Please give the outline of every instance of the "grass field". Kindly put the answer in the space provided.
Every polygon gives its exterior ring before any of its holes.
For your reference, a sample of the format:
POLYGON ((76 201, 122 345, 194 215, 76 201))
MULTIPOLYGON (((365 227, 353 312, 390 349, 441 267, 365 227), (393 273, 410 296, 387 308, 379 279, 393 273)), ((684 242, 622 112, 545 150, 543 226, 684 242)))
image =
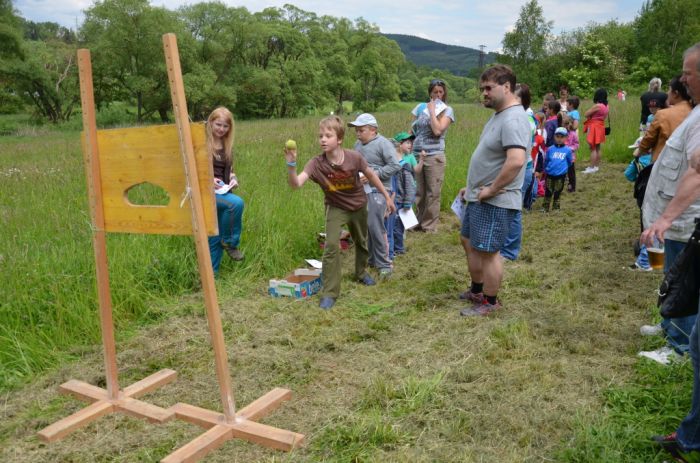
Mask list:
MULTIPOLYGON (((309 445, 287 456, 242 442, 228 443, 205 461, 273 461, 660 462, 647 436, 672 430, 689 406, 691 368, 687 362, 664 369, 634 357, 638 349, 658 347, 662 339, 640 339, 637 326, 651 321, 659 274, 636 274, 622 268, 631 262, 631 242, 638 230, 637 210, 622 172, 636 134, 637 102, 612 103, 613 135, 605 147, 603 170, 593 177, 580 176, 578 193, 564 196, 560 214, 525 214, 523 253, 519 261, 507 264, 503 292, 504 310, 487 319, 460 319, 458 293, 468 282, 457 222, 448 210, 438 235, 409 234, 409 253, 397 259, 395 278, 377 287, 363 288, 345 278, 338 306, 328 313, 317 309, 317 300, 295 302, 266 296, 266 281, 304 263, 302 258, 321 257, 314 237, 323 227, 321 192, 311 185, 293 193, 286 185, 281 146, 291 136, 299 142, 302 161, 316 154, 316 119, 246 122, 237 125, 235 147, 242 195, 246 202, 242 265, 225 261, 218 287, 237 401, 242 406, 275 386, 292 388, 296 397, 264 422, 307 434, 309 445)), ((74 400, 57 396, 56 386, 70 377, 103 384, 89 222, 77 132, 28 131, 0 139, 0 175, 2 179, 0 257, 3 275, 0 297, 0 373, 4 390, 0 419, 0 461, 156 461, 200 433, 198 428, 178 422, 157 427, 126 417, 109 416, 53 445, 40 444, 34 432, 83 406, 74 400)), ((113 235, 108 245, 119 340, 120 379, 124 385, 167 366, 179 371, 178 381, 148 396, 149 401, 167 407, 178 400, 217 409, 219 400, 190 239, 113 235)), ((457 106, 457 122, 448 133, 448 170, 443 200, 444 210, 464 182, 468 160, 489 111, 471 106, 457 106)), ((386 135, 407 128, 407 110, 377 113, 386 135)), ((579 168, 585 167, 586 147, 579 154, 579 168)))

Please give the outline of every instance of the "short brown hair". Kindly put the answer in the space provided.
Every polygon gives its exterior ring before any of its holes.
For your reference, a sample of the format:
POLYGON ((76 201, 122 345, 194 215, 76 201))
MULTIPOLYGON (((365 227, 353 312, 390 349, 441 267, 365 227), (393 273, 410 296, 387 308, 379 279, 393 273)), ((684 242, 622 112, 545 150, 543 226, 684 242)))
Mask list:
POLYGON ((322 119, 319 123, 319 127, 329 129, 335 132, 339 140, 343 140, 345 133, 345 125, 342 119, 335 115, 331 115, 322 119))
POLYGON ((486 69, 482 74, 479 81, 493 81, 500 85, 504 85, 506 82, 510 82, 510 88, 511 92, 515 92, 516 80, 516 76, 512 69, 509 66, 501 64, 495 64, 495 65, 486 69))

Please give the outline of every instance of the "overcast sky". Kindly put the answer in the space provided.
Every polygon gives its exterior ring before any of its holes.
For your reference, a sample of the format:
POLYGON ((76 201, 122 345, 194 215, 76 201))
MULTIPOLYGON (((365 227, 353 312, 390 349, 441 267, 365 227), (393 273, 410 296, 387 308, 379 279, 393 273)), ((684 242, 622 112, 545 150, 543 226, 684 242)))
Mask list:
MULTIPOLYGON (((528 0, 500 0, 493 2, 482 0, 443 0, 436 2, 421 0, 359 0, 336 2, 325 0, 222 0, 226 4, 232 6, 243 6, 253 13, 271 6, 281 7, 286 3, 317 14, 354 19, 361 17, 379 26, 383 33, 399 33, 418 36, 443 43, 477 48, 481 45, 486 45, 486 51, 499 51, 504 33, 512 29, 517 19, 521 6, 528 0)), ((555 32, 574 29, 591 21, 602 23, 612 19, 627 23, 635 18, 645 0, 540 0, 546 19, 554 21, 555 32)), ((93 4, 93 0, 13 0, 14 5, 22 17, 37 22, 51 21, 75 29, 83 20, 83 10, 93 4)), ((151 0, 152 5, 175 9, 181 5, 197 3, 196 1, 180 0, 151 0)))

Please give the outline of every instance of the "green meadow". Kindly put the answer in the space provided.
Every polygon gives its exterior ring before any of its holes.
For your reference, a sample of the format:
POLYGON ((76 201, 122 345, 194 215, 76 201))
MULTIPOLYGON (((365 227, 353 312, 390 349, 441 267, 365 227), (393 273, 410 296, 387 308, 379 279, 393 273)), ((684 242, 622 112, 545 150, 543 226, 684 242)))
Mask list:
MULTIPOLYGON (((443 222, 438 235, 408 234, 408 254, 398 258, 393 279, 370 289, 358 286, 346 272, 341 298, 331 312, 318 310, 316 297, 306 301, 269 298, 266 282, 304 264, 303 258, 321 258, 316 236, 323 228, 323 199, 319 187, 310 184, 295 192, 287 186, 282 147, 287 138, 297 139, 302 163, 317 154, 317 118, 237 122, 234 147, 240 194, 246 202, 242 248, 247 258, 239 264, 225 259, 217 284, 237 403, 243 406, 274 387, 289 387, 296 396, 264 422, 306 434, 308 445, 287 455, 242 442, 230 442, 208 456, 206 461, 280 461, 662 462, 647 440, 651 434, 671 431, 689 407, 691 369, 688 361, 664 368, 635 357, 638 350, 659 347, 662 339, 641 339, 637 326, 656 320, 654 291, 660 281, 659 273, 640 274, 624 269, 633 259, 631 243, 638 232, 638 215, 629 184, 622 175, 638 125, 639 103, 611 101, 612 135, 604 147, 601 173, 579 177, 579 192, 563 197, 561 212, 544 215, 534 211, 524 216, 524 245, 520 260, 506 265, 502 311, 488 318, 464 320, 457 314, 462 305, 455 295, 469 282, 450 203, 465 180, 469 158, 490 111, 474 105, 455 105, 457 121, 448 132, 448 165, 443 196, 443 222)), ((35 431, 81 408, 83 403, 57 395, 57 385, 71 378, 104 384, 87 195, 78 130, 53 130, 0 119, 4 135, 0 140, 1 217, 0 252, 0 392, 0 461, 156 461, 201 433, 199 428, 177 421, 159 427, 126 417, 110 415, 54 444, 39 443, 35 431)), ((218 397, 192 238, 111 234, 108 238, 108 255, 118 341, 120 380, 125 385, 167 366, 179 372, 177 381, 147 396, 148 401, 166 407, 181 401, 217 410, 218 397)), ((409 128, 411 104, 391 104, 375 113, 385 136, 409 128)), ((579 150, 579 172, 586 164, 588 149, 579 150)), ((351 148, 355 137, 349 131, 343 144, 351 148)))

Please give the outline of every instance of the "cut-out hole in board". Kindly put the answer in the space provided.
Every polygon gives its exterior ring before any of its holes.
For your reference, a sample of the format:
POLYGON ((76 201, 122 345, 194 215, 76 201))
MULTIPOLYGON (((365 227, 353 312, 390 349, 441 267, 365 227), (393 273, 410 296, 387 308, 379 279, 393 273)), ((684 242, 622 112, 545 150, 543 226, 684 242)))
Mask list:
POLYGON ((166 190, 159 186, 149 182, 144 182, 132 186, 125 191, 125 198, 130 205, 143 206, 167 206, 170 202, 170 198, 168 193, 166 190))

